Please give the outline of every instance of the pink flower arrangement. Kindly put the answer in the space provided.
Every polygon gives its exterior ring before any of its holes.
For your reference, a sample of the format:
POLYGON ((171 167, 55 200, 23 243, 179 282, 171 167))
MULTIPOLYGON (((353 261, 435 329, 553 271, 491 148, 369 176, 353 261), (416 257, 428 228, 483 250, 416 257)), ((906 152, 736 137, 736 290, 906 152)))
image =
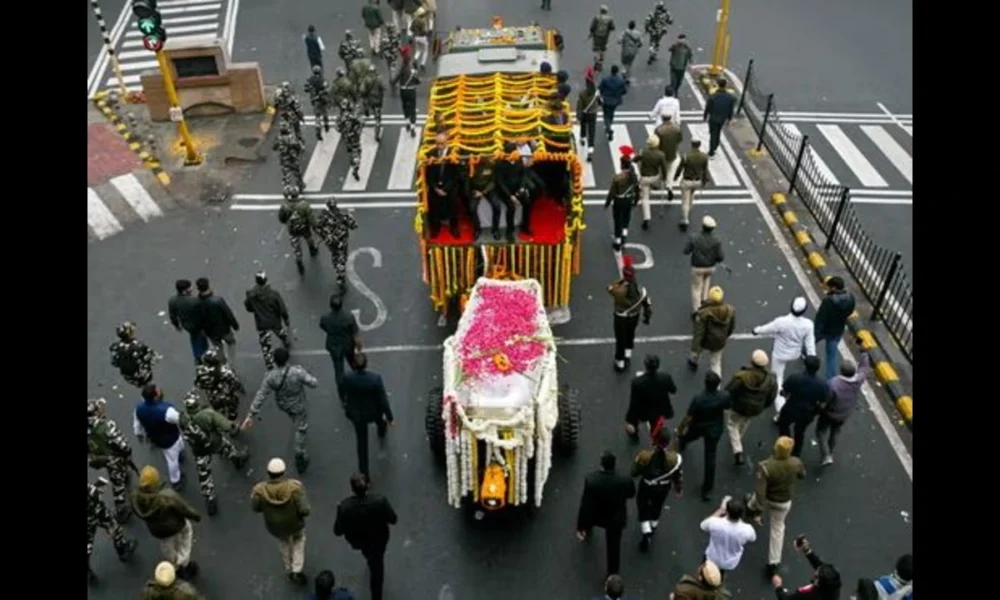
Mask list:
POLYGON ((545 354, 546 342, 539 340, 538 303, 534 295, 528 291, 502 286, 486 286, 479 291, 477 304, 472 322, 459 342, 459 355, 461 359, 463 377, 477 380, 505 375, 511 372, 524 373, 530 371, 535 362, 545 354))

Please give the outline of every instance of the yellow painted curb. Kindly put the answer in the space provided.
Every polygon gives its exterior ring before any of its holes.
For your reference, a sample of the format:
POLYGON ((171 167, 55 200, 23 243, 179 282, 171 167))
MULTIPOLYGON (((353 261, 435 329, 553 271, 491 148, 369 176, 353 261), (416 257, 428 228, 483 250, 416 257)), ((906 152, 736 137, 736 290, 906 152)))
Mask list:
POLYGON ((856 336, 861 342, 861 347, 865 350, 870 350, 876 348, 877 344, 872 333, 866 329, 862 329, 857 332, 856 336))
POLYGON ((801 245, 805 245, 811 242, 811 238, 808 232, 803 230, 798 230, 795 234, 796 241, 801 245))
POLYGON ((754 148, 748 151, 748 155, 753 158, 758 158, 762 156, 767 152, 763 147, 760 151, 754 148))
POLYGON ((876 364, 875 371, 881 381, 885 383, 900 381, 898 375, 893 366, 889 363, 884 361, 876 364))
POLYGON ((785 211, 782 215, 783 220, 790 226, 798 223, 797 217, 793 211, 785 211))
POLYGON ((823 258, 819 253, 814 251, 808 255, 808 261, 814 269, 818 269, 826 266, 825 260, 823 258))
POLYGON ((909 396, 901 396, 896 401, 896 407, 903 417, 905 421, 909 422, 912 421, 913 413, 912 398, 909 396))
POLYGON ((774 193, 771 197, 772 204, 779 205, 786 203, 786 196, 781 193, 774 193))
POLYGON ((161 184, 165 186, 169 186, 171 180, 169 176, 166 172, 161 172, 156 175, 161 184))

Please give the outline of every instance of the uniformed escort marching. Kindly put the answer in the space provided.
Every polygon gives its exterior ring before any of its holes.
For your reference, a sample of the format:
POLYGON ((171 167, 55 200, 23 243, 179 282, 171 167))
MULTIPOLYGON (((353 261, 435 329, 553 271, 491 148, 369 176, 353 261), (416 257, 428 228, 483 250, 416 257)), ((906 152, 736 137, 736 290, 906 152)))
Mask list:
POLYGON ((342 114, 345 106, 353 106, 357 101, 357 96, 355 87, 343 66, 338 68, 335 73, 335 77, 332 85, 331 102, 342 114))
POLYGON ((616 345, 614 359, 614 370, 618 373, 624 373, 629 367, 634 346, 635 334, 641 314, 643 323, 649 325, 652 313, 651 302, 645 288, 636 282, 632 258, 628 255, 623 255, 622 278, 606 288, 614 300, 614 333, 616 345))
POLYGON ((195 462, 200 491, 206 502, 208 516, 214 516, 218 511, 218 503, 212 469, 212 460, 216 455, 231 462, 238 471, 243 469, 249 457, 248 451, 238 449, 228 436, 239 432, 237 424, 213 409, 200 403, 198 395, 195 391, 191 391, 184 397, 185 418, 181 420, 181 427, 186 443, 190 446, 195 457, 195 462))
POLYGON ((377 55, 386 61, 389 79, 395 84, 394 75, 396 64, 400 56, 402 46, 399 31, 395 24, 390 23, 385 26, 385 34, 380 43, 377 55))
POLYGON ((330 84, 324 79, 321 65, 313 66, 312 74, 305 83, 305 91, 308 96, 315 115, 316 136, 318 140, 323 140, 323 132, 329 132, 330 128, 329 119, 329 112, 331 100, 330 84))
POLYGON ((581 126, 580 141, 579 148, 587 147, 587 161, 592 163, 596 134, 596 125, 598 110, 603 105, 592 78, 588 78, 585 82, 584 89, 579 93, 576 108, 576 116, 581 126))
POLYGON ((682 456, 669 447, 671 439, 669 427, 662 421, 652 435, 654 447, 638 452, 632 467, 631 476, 639 478, 636 500, 636 504, 641 534, 640 549, 643 553, 648 551, 654 534, 658 526, 664 503, 673 485, 679 498, 683 495, 682 456))
POLYGON ((315 216, 311 207, 306 200, 299 195, 299 188, 295 186, 285 186, 284 190, 285 202, 279 210, 278 219, 281 223, 287 225, 290 243, 295 257, 297 268, 300 274, 304 274, 305 270, 301 242, 305 238, 311 256, 316 256, 319 250, 312 235, 315 224, 315 216))
POLYGON ((259 414, 268 396, 274 396, 277 407, 291 418, 295 429, 294 440, 296 466, 299 473, 304 473, 310 463, 306 446, 308 427, 308 408, 305 387, 316 388, 319 382, 301 366, 289 364, 290 355, 286 349, 280 348, 275 351, 276 368, 266 374, 251 404, 248 414, 241 425, 241 430, 250 430, 255 419, 260 420, 259 414))
POLYGON ((163 358, 145 344, 137 340, 135 336, 137 327, 134 323, 127 321, 116 327, 117 341, 110 345, 111 365, 117 368, 125 381, 140 389, 153 379, 153 365, 163 358))
POLYGON ((273 145, 273 149, 278 152, 283 187, 292 186, 304 187, 304 183, 300 161, 305 149, 303 141, 293 133, 289 123, 283 121, 280 125, 278 137, 273 145))
POLYGON ((676 172, 675 180, 680 180, 681 195, 681 218, 679 225, 682 231, 690 225, 690 214, 695 192, 704 188, 709 181, 710 175, 708 166, 709 160, 707 155, 700 148, 701 144, 700 140, 691 140, 691 149, 681 160, 676 172))
POLYGON ((644 24, 644 29, 650 40, 649 55, 647 64, 651 64, 657 60, 662 38, 666 35, 668 25, 673 23, 672 18, 668 12, 663 1, 659 1, 654 8, 654 10, 646 16, 644 24))
POLYGON ((137 546, 137 541, 126 536, 122 527, 112 516, 102 497, 103 491, 108 484, 107 478, 99 477, 96 482, 88 484, 87 525, 88 579, 92 583, 97 583, 97 577, 88 562, 93 553, 94 540, 98 526, 102 528, 111 538, 114 547, 119 559, 124 562, 132 556, 137 546))
POLYGON ((350 159, 352 177, 357 181, 360 181, 361 147, 361 138, 363 127, 363 120, 360 111, 357 106, 349 106, 341 104, 341 113, 336 123, 336 128, 345 142, 350 159))
POLYGON ((238 418, 240 396, 246 394, 245 387, 231 366, 224 362, 218 350, 211 347, 203 356, 202 363, 196 367, 194 383, 195 387, 205 393, 212 408, 218 411, 231 420, 238 418))
POLYGON ((390 82, 394 85, 398 85, 404 118, 408 121, 407 130, 413 138, 417 133, 415 126, 416 122, 416 88, 421 82, 412 61, 412 52, 408 46, 401 50, 402 63, 399 70, 390 82))
POLYGON ((667 181, 668 164, 664 154, 659 148, 660 139, 653 133, 647 140, 647 145, 640 153, 637 158, 639 173, 641 209, 642 213, 642 230, 648 230, 651 218, 651 207, 650 203, 651 189, 655 186, 659 186, 667 181))
POLYGON ((613 250, 620 253, 626 244, 631 213, 639 198, 639 179, 633 168, 631 159, 632 149, 623 145, 620 149, 622 156, 620 162, 620 171, 613 178, 609 189, 604 208, 612 207, 613 229, 613 250))
POLYGON ((326 202, 326 210, 319 215, 316 225, 316 231, 320 238, 327 246, 329 250, 338 285, 342 291, 346 291, 346 265, 349 249, 349 241, 350 231, 357 229, 358 225, 353 215, 338 208, 336 199, 331 199, 326 202))
POLYGON ((364 57, 364 50, 360 43, 353 35, 352 30, 346 30, 344 36, 345 36, 338 49, 338 55, 344 62, 346 67, 350 69, 352 62, 357 59, 364 57))
POLYGON ((289 123, 296 136, 300 141, 304 140, 301 130, 301 125, 304 120, 304 115, 299 99, 292 89, 290 82, 284 81, 276 92, 273 104, 278 116, 279 122, 284 122, 289 123))
POLYGON ((266 272, 260 271, 255 276, 255 286, 246 292, 244 306, 247 311, 253 314, 258 334, 258 339, 266 369, 273 369, 273 337, 277 337, 286 348, 292 347, 288 332, 290 321, 288 311, 281 294, 269 286, 266 272))
MULTIPOLYGON (((661 113, 662 123, 653 131, 659 140, 659 149, 664 154, 667 165, 667 173, 665 181, 670 182, 674 176, 678 159, 678 151, 683 138, 683 133, 679 125, 673 122, 673 115, 666 109, 661 113)), ((668 200, 673 200, 673 193, 672 189, 668 184, 667 191, 668 200)))
POLYGON ((365 104, 365 116, 374 115, 376 132, 375 136, 377 142, 381 139, 382 127, 382 108, 384 103, 385 93, 385 85, 378 73, 377 68, 373 65, 369 65, 368 69, 368 73, 363 80, 362 97, 365 104))
POLYGON ((594 65, 595 70, 601 71, 603 67, 604 53, 606 52, 609 40, 615 28, 615 24, 609 13, 609 9, 607 5, 601 5, 598 14, 592 20, 589 30, 588 39, 593 39, 594 65))
POLYGON ((132 459, 132 451, 125 437, 114 421, 106 416, 106 401, 103 397, 96 399, 88 399, 88 465, 94 469, 107 469, 108 479, 111 485, 116 512, 115 516, 119 523, 127 522, 131 512, 127 497, 130 468, 135 469, 132 459))

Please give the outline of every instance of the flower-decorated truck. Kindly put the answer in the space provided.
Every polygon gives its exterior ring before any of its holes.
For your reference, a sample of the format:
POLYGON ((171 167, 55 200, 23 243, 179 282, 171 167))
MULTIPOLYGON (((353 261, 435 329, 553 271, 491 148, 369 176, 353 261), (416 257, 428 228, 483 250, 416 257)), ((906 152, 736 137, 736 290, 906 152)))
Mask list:
POLYGON ((426 430, 432 451, 446 463, 449 504, 457 508, 465 505, 481 513, 513 506, 540 506, 554 451, 569 453, 576 449, 581 423, 581 409, 576 393, 558 381, 556 344, 545 312, 542 286, 534 279, 501 280, 482 277, 475 283, 455 333, 444 342, 443 362, 444 388, 431 391, 426 414, 426 430))

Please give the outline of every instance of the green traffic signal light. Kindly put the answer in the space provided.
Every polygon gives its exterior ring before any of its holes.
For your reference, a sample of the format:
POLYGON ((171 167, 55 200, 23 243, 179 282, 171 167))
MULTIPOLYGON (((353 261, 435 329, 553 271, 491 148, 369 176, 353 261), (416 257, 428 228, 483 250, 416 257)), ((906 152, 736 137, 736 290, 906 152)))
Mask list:
POLYGON ((155 31, 161 24, 161 19, 159 13, 154 12, 148 17, 138 19, 138 28, 144 35, 148 35, 155 31))

